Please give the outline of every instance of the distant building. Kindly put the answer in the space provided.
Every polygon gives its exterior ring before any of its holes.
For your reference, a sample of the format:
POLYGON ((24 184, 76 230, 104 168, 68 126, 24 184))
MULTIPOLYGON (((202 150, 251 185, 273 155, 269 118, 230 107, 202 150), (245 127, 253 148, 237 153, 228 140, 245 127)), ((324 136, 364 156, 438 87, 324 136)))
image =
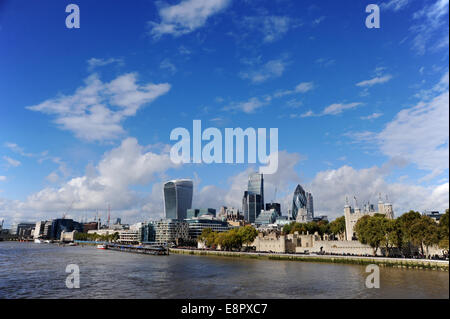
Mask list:
POLYGON ((310 220, 314 220, 314 210, 313 197, 311 193, 307 192, 306 193, 306 197, 307 201, 306 205, 307 215, 307 219, 310 220))
POLYGON ((20 237, 33 237, 34 233, 35 223, 22 222, 20 223, 16 223, 12 225, 11 230, 11 235, 14 235, 20 237))
POLYGON ((215 217, 216 215, 216 210, 212 208, 200 209, 192 209, 192 208, 187 210, 187 219, 192 218, 204 215, 210 215, 215 217))
POLYGON ((367 215, 370 216, 374 216, 376 213, 385 215, 389 219, 394 219, 394 213, 392 204, 388 203, 384 203, 381 199, 381 194, 378 204, 378 212, 374 211, 374 206, 369 203, 365 204, 363 211, 359 208, 355 196, 355 208, 351 207, 347 198, 346 204, 344 207, 344 211, 346 228, 346 232, 345 236, 347 241, 350 241, 356 239, 356 236, 354 232, 354 227, 358 220, 362 217, 367 215))
POLYGON ((188 240, 189 238, 189 227, 187 222, 174 219, 167 219, 154 222, 155 228, 155 241, 159 243, 178 243, 179 241, 188 240))
POLYGON ((265 208, 266 211, 269 211, 273 209, 276 211, 278 216, 281 216, 281 204, 279 203, 266 203, 265 208))
POLYGON ((443 216, 444 215, 438 212, 440 211, 425 211, 421 214, 424 216, 427 216, 435 220, 438 224, 442 215, 443 216))
POLYGON ((232 222, 244 220, 244 216, 237 208, 229 207, 222 206, 219 213, 218 218, 226 221, 229 222, 234 221, 232 222))
POLYGON ((94 230, 98 229, 98 223, 96 222, 87 222, 82 224, 84 234, 85 233, 86 233, 90 230, 94 230))
POLYGON ((244 194, 242 201, 242 210, 244 214, 244 219, 252 224, 264 208, 264 181, 263 174, 254 173, 249 176, 248 183, 248 187, 244 194))
POLYGON ((75 230, 78 232, 83 232, 83 228, 82 224, 75 221, 71 219, 53 219, 51 227, 50 238, 53 239, 59 240, 61 237, 61 233, 62 231, 67 232, 71 232, 75 230))
POLYGON ((260 215, 256 218, 255 223, 257 226, 264 225, 274 224, 278 216, 278 212, 274 209, 270 209, 272 210, 267 210, 261 211, 260 215))
POLYGON ((261 201, 261 196, 257 194, 252 194, 247 191, 244 192, 244 198, 243 196, 242 203, 245 222, 246 221, 250 223, 254 223, 254 222, 259 215, 263 208, 261 201))
POLYGON ((182 220, 186 219, 187 215, 187 210, 191 208, 192 203, 193 191, 193 184, 192 180, 182 179, 178 180, 167 181, 164 185, 164 191, 163 189, 165 215, 166 219, 173 219, 182 220))
POLYGON ((61 233, 59 240, 62 242, 74 242, 76 233, 78 233, 77 230, 69 231, 67 231, 67 232, 63 230, 61 233))
POLYGON ((189 235, 190 239, 196 240, 201 234, 203 230, 208 228, 215 232, 224 232, 230 229, 227 222, 216 218, 210 215, 203 215, 203 216, 191 218, 192 219, 186 219, 189 229, 189 235))

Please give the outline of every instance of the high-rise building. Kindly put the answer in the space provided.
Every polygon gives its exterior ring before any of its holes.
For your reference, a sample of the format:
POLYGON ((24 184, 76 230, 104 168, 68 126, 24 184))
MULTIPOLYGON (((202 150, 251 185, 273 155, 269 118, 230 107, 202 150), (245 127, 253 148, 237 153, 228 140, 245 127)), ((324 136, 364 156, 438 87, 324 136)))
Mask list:
POLYGON ((297 186, 294 193, 292 205, 292 220, 296 220, 300 218, 302 222, 306 222, 307 220, 307 198, 306 193, 301 185, 297 185, 297 186))
POLYGON ((314 218, 314 212, 313 197, 311 193, 307 192, 306 191, 307 206, 306 204, 307 215, 307 219, 309 220, 313 220, 314 218))
POLYGON ((264 181, 263 174, 254 173, 249 176, 248 183, 248 189, 244 193, 242 204, 242 212, 243 210, 245 220, 251 223, 253 223, 259 215, 262 209, 264 211, 264 181))
POLYGON ((254 222, 259 215, 263 209, 264 208, 261 201, 261 196, 258 194, 252 194, 245 190, 244 195, 242 202, 244 217, 245 221, 252 223, 254 223, 254 222))
POLYGON ((254 173, 249 176, 248 183, 248 190, 249 194, 253 194, 260 195, 261 208, 262 206, 264 209, 264 181, 263 174, 255 173, 254 173))
POLYGON ((193 191, 193 184, 192 180, 181 179, 179 180, 175 180, 169 181, 164 184, 164 201, 165 215, 166 219, 173 219, 182 220, 186 219, 187 215, 187 210, 191 208, 192 203, 193 191))

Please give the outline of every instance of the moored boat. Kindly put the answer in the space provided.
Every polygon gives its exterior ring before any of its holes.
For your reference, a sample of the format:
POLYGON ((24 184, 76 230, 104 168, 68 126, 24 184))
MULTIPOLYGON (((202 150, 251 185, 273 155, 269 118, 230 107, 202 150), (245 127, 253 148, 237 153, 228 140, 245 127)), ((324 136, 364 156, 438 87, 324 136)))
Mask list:
POLYGON ((107 246, 102 244, 98 244, 100 245, 97 245, 97 249, 104 249, 102 250, 107 249, 107 246))

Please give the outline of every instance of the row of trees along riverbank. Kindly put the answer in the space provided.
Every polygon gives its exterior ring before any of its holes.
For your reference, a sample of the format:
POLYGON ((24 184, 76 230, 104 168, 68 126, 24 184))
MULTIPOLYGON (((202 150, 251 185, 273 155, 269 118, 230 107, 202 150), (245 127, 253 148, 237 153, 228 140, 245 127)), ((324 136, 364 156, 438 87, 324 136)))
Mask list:
POLYGON ((449 210, 447 209, 445 214, 440 219, 439 224, 429 217, 418 212, 412 211, 406 213, 395 219, 387 219, 384 215, 376 214, 373 216, 365 216, 358 220, 354 228, 357 238, 361 243, 370 245, 374 250, 375 254, 380 247, 384 247, 384 253, 387 256, 393 253, 394 249, 408 256, 412 256, 414 247, 418 247, 423 256, 429 256, 429 247, 437 245, 442 249, 449 250, 449 210))
MULTIPOLYGON (((428 251, 429 247, 437 245, 442 249, 449 250, 449 210, 447 209, 445 214, 441 218, 439 224, 429 217, 414 211, 408 212, 395 219, 387 219, 383 214, 376 214, 372 216, 367 215, 358 220, 354 228, 357 238, 361 243, 369 245, 374 249, 374 254, 376 254, 379 248, 383 248, 385 256, 395 255, 399 252, 406 257, 411 257, 414 253, 414 247, 418 247, 423 256, 428 255, 428 251)), ((326 235, 333 235, 335 238, 343 240, 345 232, 345 216, 342 216, 329 223, 325 221, 302 223, 293 222, 284 226, 282 232, 285 234, 293 233, 297 231, 301 234, 308 232, 311 234, 318 232, 320 236, 326 235)))

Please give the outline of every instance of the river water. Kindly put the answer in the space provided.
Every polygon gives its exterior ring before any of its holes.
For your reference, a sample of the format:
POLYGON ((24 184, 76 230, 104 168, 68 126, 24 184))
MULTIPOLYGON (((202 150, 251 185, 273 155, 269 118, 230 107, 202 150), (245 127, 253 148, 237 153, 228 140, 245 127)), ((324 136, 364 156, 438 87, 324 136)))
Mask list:
POLYGON ((449 272, 390 268, 380 268, 380 288, 368 289, 365 285, 367 274, 364 266, 239 258, 180 255, 160 256, 152 256, 104 250, 99 250, 94 247, 60 247, 56 245, 47 244, 0 242, 0 298, 194 298, 331 298, 449 298, 449 272), (68 274, 65 267, 69 264, 78 264, 80 271, 80 289, 68 289, 65 284, 68 274))

